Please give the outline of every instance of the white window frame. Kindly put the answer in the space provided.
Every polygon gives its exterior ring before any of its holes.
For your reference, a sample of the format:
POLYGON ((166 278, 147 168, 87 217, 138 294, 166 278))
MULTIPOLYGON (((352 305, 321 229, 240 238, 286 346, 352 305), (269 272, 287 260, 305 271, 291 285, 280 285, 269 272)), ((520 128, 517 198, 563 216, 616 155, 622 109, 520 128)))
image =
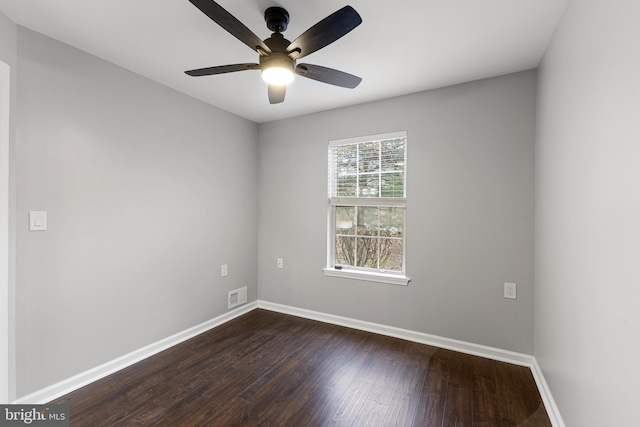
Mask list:
POLYGON ((405 130, 396 132, 329 141, 329 156, 331 156, 331 150, 336 146, 391 139, 405 138, 405 181, 404 185, 405 197, 332 197, 332 162, 330 157, 328 164, 328 190, 327 237, 327 259, 326 268, 323 269, 325 276, 336 277, 407 286, 410 280, 406 273, 406 180, 407 134, 405 130), (391 207, 398 207, 403 209, 403 228, 402 232, 403 256, 402 263, 403 271, 387 271, 368 268, 349 266, 343 266, 335 267, 335 240, 335 224, 336 206, 391 207))

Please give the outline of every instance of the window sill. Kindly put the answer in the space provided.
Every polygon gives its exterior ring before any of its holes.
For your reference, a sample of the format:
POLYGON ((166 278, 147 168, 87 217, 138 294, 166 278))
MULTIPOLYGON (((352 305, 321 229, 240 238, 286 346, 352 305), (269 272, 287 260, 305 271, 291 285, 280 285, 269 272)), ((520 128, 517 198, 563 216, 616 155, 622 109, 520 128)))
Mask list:
POLYGON ((382 283, 403 286, 407 286, 411 278, 402 275, 379 273, 375 272, 350 270, 345 269, 339 270, 332 268, 323 268, 325 276, 351 279, 382 283))

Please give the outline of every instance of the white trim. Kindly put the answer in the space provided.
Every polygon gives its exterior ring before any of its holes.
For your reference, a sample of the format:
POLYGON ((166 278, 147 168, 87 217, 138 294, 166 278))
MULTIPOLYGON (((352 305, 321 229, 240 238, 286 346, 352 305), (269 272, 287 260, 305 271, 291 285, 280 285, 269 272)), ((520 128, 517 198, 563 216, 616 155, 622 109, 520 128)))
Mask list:
POLYGON ((438 347, 468 354, 528 367, 533 364, 533 356, 524 354, 457 340, 395 327, 315 311, 259 300, 258 308, 296 316, 374 333, 438 347))
POLYGON ((376 207, 380 206, 389 207, 395 207, 406 208, 406 198, 393 197, 373 197, 369 198, 357 197, 333 197, 329 199, 329 203, 333 206, 367 206, 376 207))
POLYGON ((398 274, 392 274, 369 271, 361 270, 352 270, 344 268, 340 270, 333 268, 323 268, 324 276, 336 277, 359 280, 403 286, 407 286, 410 280, 408 277, 398 274))
POLYGON ((354 137, 329 141, 329 147, 352 144, 363 142, 374 141, 379 141, 392 139, 407 138, 407 131, 397 131, 388 133, 354 137))
POLYGON ((0 404, 9 403, 9 269, 9 173, 10 103, 10 66, 0 60, 0 243, 0 280, 0 404))
POLYGON ((536 359, 534 357, 531 368, 533 376, 537 386, 551 422, 554 427, 565 427, 565 424, 562 418, 559 410, 552 396, 551 391, 545 379, 542 371, 536 359))
POLYGON ((222 315, 146 346, 108 362, 25 396, 15 401, 14 404, 44 404, 118 371, 169 348, 247 313, 257 308, 257 302, 252 302, 222 315))
POLYGON ((565 427, 555 402, 534 356, 530 355, 433 335, 350 318, 293 307, 265 301, 258 300, 258 308, 282 313, 365 331, 438 347, 472 355, 526 367, 530 369, 553 427, 565 427))

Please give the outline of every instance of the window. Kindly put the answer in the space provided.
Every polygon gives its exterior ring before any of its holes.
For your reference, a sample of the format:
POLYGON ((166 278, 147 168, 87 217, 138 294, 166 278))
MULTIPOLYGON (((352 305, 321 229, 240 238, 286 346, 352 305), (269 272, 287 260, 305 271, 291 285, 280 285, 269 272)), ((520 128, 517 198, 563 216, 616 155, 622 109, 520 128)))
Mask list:
POLYGON ((330 141, 328 151, 329 177, 328 249, 327 266, 324 270, 327 275, 406 285, 409 279, 405 275, 406 144, 406 131, 388 134, 342 140, 330 141))

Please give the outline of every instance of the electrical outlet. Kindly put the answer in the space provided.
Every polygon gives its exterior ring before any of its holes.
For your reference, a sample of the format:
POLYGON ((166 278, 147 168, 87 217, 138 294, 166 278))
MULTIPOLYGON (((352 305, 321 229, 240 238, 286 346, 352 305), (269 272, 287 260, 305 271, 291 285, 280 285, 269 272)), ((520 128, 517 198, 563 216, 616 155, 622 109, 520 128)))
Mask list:
POLYGON ((277 268, 279 269, 283 269, 283 258, 277 258, 277 268))
POLYGON ((221 276, 224 277, 228 275, 228 266, 229 265, 225 264, 221 266, 221 276))
POLYGON ((504 283, 504 298, 515 299, 517 298, 517 285, 514 283, 504 283))

